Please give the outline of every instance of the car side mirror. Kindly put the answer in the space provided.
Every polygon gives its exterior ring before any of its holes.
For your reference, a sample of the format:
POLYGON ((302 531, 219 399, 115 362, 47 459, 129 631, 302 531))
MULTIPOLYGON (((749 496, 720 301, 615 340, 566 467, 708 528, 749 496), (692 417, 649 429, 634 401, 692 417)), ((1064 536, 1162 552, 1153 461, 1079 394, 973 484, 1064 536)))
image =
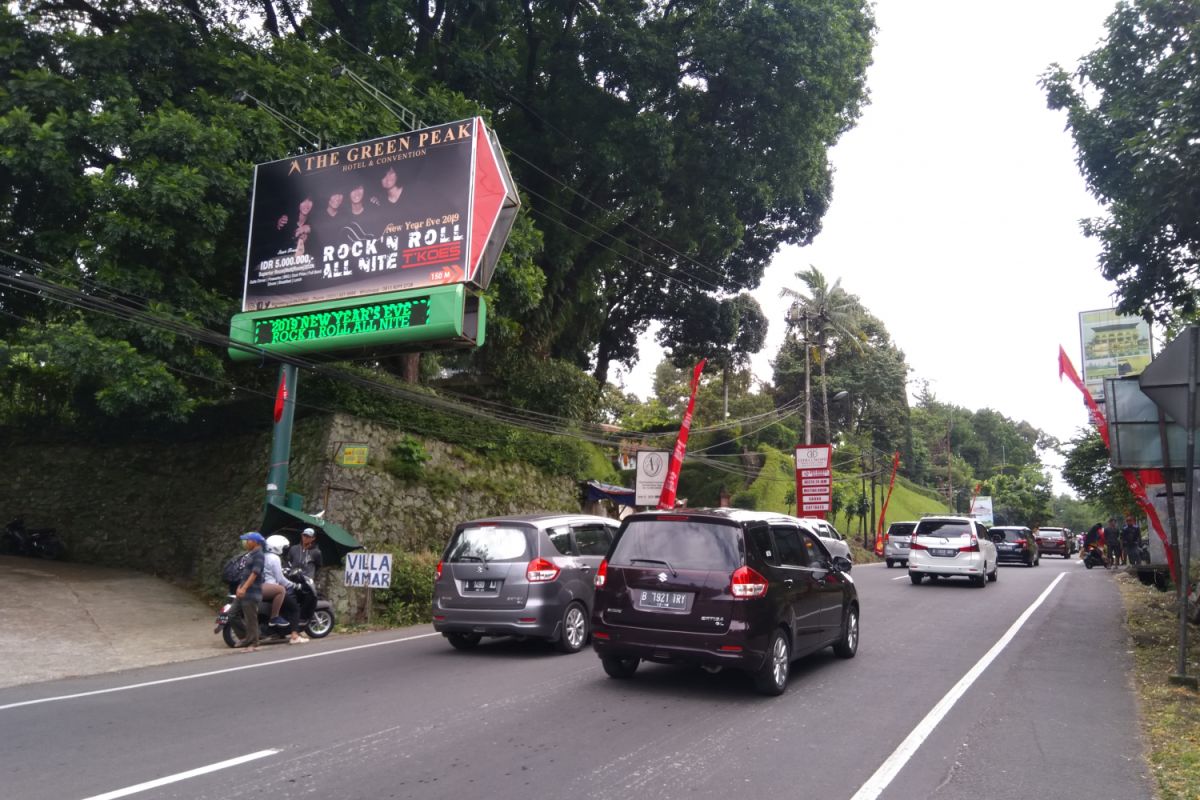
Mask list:
POLYGON ((833 565, 838 571, 849 572, 852 570, 852 562, 844 556, 837 555, 832 558, 833 565))

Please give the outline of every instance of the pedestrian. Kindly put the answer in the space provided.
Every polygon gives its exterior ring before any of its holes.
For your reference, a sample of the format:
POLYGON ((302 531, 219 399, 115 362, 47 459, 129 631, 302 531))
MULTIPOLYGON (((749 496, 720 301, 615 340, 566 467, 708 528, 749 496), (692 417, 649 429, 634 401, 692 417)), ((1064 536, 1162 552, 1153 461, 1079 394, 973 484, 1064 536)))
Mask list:
POLYGON ((1111 517, 1104 529, 1104 538, 1108 556, 1108 561, 1112 566, 1116 566, 1121 561, 1120 528, 1116 517, 1111 517))
MULTIPOLYGON (((310 526, 301 531, 301 544, 293 545, 288 549, 286 560, 289 567, 296 569, 300 569, 305 576, 315 581, 318 570, 324 565, 321 551, 317 543, 316 530, 310 526)), ((311 620, 317 600, 315 594, 307 593, 303 595, 300 611, 301 618, 306 621, 311 620)), ((300 638, 307 638, 301 633, 300 638)))
POLYGON ((1140 559, 1141 532, 1133 515, 1127 515, 1125 527, 1120 531, 1120 538, 1125 562, 1132 565, 1136 565, 1140 559))
POLYGON ((265 560, 263 549, 266 540, 258 531, 252 531, 241 535, 240 539, 250 557, 246 567, 245 576, 237 588, 235 594, 240 606, 246 630, 246 637, 238 647, 247 652, 256 651, 259 641, 258 606, 262 599, 262 587, 264 582, 265 560))

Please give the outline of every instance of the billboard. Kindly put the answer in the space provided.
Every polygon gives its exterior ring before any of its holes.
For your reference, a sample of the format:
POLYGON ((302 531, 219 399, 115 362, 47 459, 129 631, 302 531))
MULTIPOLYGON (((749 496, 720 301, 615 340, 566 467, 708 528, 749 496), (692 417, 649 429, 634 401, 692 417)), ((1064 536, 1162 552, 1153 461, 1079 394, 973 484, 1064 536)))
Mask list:
POLYGON ((971 509, 971 513, 977 521, 986 526, 990 527, 994 525, 993 506, 993 498, 990 496, 977 496, 974 501, 971 509))
POLYGON ((518 195, 498 142, 479 117, 256 165, 242 311, 255 311, 462 283, 481 290, 486 289, 519 207, 518 195))
POLYGON ((797 516, 823 518, 832 510, 832 445, 799 445, 795 447, 797 516))
POLYGON ((1139 375, 1152 359, 1151 334, 1149 323, 1139 317, 1119 315, 1114 308, 1080 312, 1079 319, 1082 354, 1082 377, 1088 390, 1099 403, 1104 400, 1104 379, 1139 375))

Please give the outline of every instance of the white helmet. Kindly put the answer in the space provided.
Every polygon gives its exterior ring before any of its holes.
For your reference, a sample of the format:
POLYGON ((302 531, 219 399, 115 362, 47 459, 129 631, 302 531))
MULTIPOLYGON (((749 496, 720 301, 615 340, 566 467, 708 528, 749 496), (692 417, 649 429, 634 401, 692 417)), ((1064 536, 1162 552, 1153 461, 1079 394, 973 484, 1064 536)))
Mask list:
POLYGON ((285 536, 276 534, 267 538, 266 543, 266 548, 268 552, 278 555, 280 555, 290 546, 290 540, 285 536))

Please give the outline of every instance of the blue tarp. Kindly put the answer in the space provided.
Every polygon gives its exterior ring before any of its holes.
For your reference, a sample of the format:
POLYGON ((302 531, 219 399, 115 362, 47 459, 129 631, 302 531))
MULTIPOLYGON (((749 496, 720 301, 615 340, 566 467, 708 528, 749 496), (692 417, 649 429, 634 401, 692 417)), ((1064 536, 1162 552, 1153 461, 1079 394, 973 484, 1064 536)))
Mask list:
POLYGON ((635 490, 615 485, 601 483, 590 479, 585 484, 586 502, 595 502, 599 500, 608 500, 617 504, 635 506, 635 490))

